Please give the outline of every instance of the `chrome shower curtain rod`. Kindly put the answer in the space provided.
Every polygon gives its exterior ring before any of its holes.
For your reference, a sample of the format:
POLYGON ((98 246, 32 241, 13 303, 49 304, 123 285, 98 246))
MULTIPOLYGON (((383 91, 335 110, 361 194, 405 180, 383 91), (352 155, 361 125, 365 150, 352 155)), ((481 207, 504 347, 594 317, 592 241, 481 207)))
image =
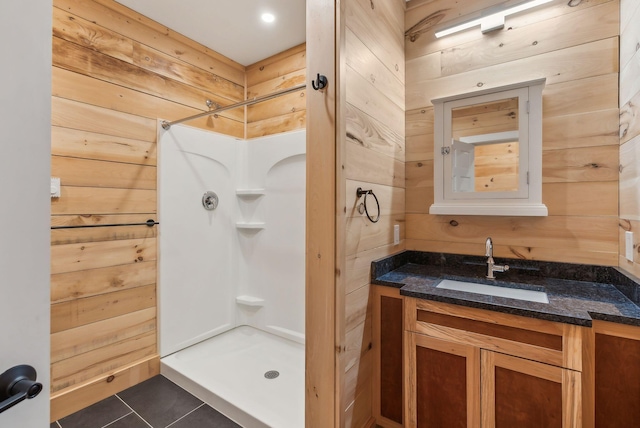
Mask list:
POLYGON ((235 104, 219 107, 213 110, 170 122, 166 121, 167 120, 161 122, 162 129, 168 130, 173 125, 219 113, 221 112, 239 107, 247 106, 272 99, 282 95, 295 92, 306 88, 306 84, 302 84, 284 90, 260 97, 258 97, 240 102, 235 104))

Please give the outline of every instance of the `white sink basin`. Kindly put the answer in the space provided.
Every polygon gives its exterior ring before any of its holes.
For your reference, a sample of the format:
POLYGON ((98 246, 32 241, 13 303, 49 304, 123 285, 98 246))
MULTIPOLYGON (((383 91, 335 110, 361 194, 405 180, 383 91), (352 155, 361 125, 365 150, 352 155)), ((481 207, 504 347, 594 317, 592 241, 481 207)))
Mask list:
POLYGON ((549 303, 546 292, 532 290, 512 288, 482 284, 458 281, 448 279, 444 279, 435 287, 442 289, 461 291, 479 294, 501 297, 534 302, 545 303, 549 303))

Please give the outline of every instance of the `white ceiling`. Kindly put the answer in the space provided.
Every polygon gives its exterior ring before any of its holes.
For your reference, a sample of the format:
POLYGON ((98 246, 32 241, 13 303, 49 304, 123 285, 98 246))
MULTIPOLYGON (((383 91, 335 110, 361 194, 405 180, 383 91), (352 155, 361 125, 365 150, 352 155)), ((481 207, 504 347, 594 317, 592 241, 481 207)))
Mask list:
POLYGON ((120 3, 168 27, 243 65, 249 65, 305 42, 306 0, 180 0, 116 0, 120 3), (274 14, 276 18, 274 22, 269 24, 262 22, 261 15, 266 12, 274 14))

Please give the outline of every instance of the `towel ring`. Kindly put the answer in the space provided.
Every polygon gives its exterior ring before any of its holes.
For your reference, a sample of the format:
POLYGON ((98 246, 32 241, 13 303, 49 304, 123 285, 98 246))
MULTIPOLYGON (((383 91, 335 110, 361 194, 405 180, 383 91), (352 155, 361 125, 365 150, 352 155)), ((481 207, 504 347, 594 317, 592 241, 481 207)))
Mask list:
POLYGON ((363 204, 365 213, 368 219, 373 223, 377 223, 380 218, 380 207, 379 202, 376 196, 372 190, 363 190, 360 186, 357 190, 357 197, 359 198, 364 195, 364 202, 363 204), (369 214, 367 207, 367 197, 368 193, 372 195, 376 203, 377 207, 377 215, 375 219, 369 214))

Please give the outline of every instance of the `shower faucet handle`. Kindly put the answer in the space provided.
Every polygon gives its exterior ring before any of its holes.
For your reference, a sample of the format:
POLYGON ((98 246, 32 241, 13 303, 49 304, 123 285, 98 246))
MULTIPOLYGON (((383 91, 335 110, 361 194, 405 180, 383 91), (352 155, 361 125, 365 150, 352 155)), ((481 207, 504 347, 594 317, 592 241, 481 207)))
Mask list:
POLYGON ((205 192, 202 198, 202 204, 205 209, 209 211, 212 211, 216 209, 218 205, 219 201, 219 199, 216 193, 212 191, 208 191, 206 192, 205 192))

